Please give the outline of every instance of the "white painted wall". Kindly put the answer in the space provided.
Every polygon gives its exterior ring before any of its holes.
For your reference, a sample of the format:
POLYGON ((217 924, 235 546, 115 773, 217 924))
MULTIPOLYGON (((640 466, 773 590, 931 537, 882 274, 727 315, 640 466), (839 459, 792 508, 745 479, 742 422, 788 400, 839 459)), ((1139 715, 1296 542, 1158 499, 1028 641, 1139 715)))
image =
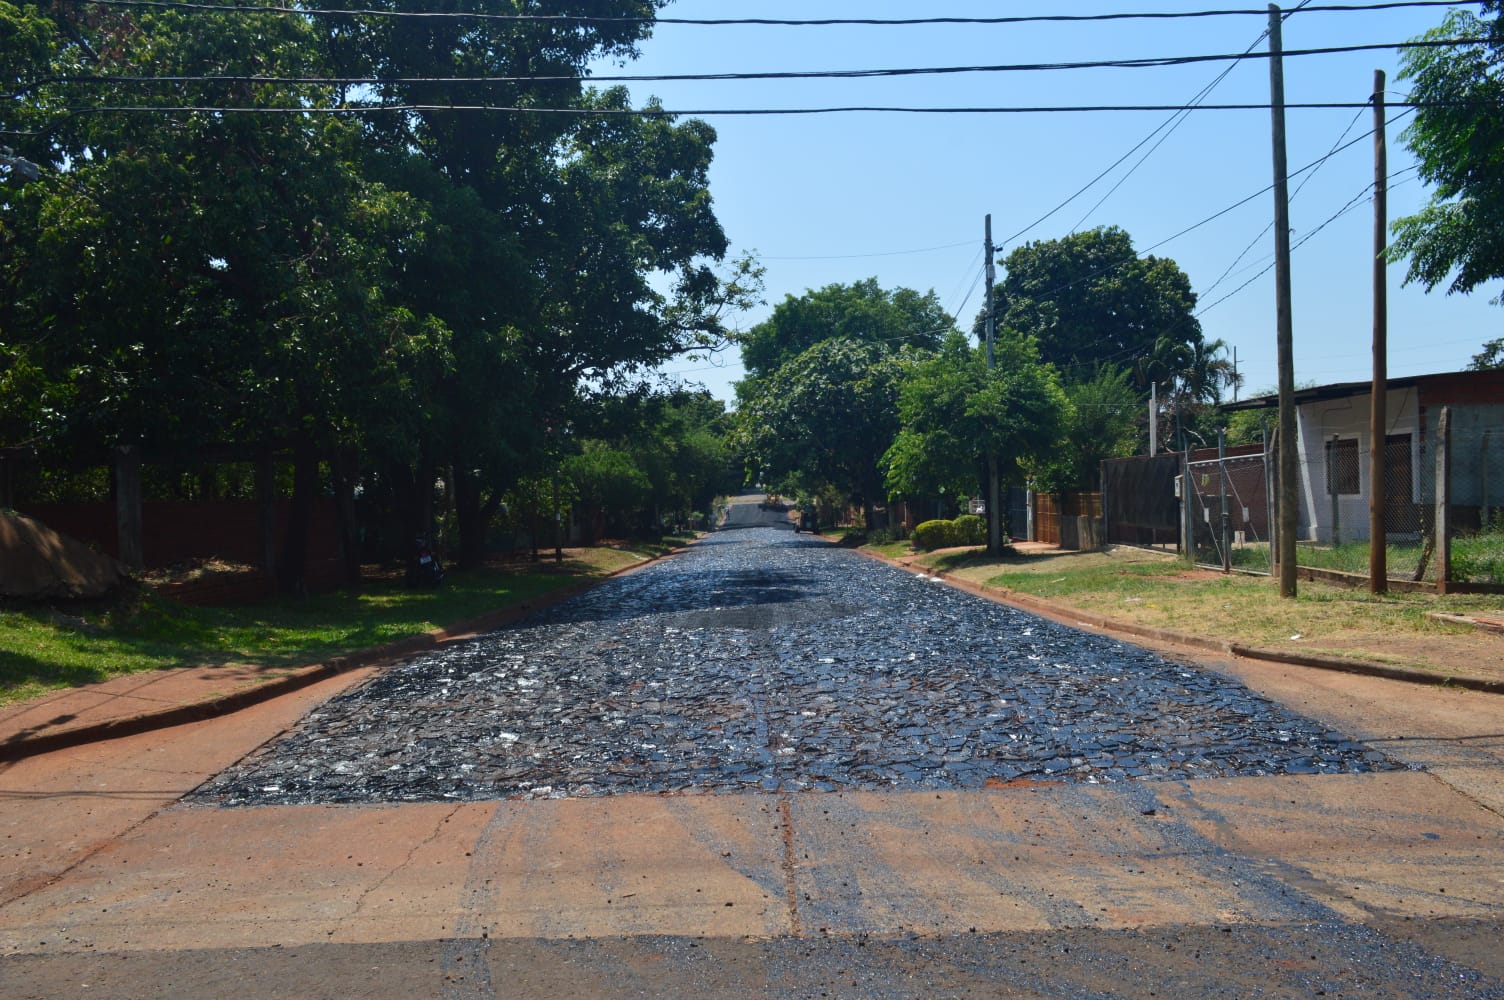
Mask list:
MULTIPOLYGON (((1357 494, 1342 494, 1336 498, 1335 522, 1342 542, 1365 540, 1369 538, 1368 507, 1374 451, 1370 436, 1370 392, 1348 398, 1307 403, 1297 408, 1298 451, 1301 470, 1299 539, 1331 545, 1334 536, 1333 499, 1327 492, 1327 443, 1334 438, 1358 441, 1360 490, 1357 494)), ((1389 390, 1386 401, 1386 435, 1411 435, 1412 484, 1418 484, 1419 438, 1420 431, 1416 388, 1389 390)), ((1413 486, 1411 501, 1420 500, 1413 486)), ((1379 441, 1379 455, 1383 449, 1383 441, 1379 441)))

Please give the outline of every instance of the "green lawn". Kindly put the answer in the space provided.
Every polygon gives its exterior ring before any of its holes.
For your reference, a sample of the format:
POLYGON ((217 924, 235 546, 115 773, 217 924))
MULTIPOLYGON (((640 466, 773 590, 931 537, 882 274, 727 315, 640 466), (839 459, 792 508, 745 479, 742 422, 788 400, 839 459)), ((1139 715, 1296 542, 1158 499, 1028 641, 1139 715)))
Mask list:
POLYGON ((361 594, 330 593, 300 601, 277 600, 239 607, 196 608, 145 591, 142 597, 107 609, 77 610, 15 605, 0 606, 0 704, 31 698, 53 689, 88 684, 131 673, 171 667, 227 664, 302 665, 452 624, 515 605, 588 578, 598 577, 670 550, 670 545, 571 550, 562 565, 546 559, 537 566, 452 573, 440 589, 411 592, 393 581, 368 583, 361 594))

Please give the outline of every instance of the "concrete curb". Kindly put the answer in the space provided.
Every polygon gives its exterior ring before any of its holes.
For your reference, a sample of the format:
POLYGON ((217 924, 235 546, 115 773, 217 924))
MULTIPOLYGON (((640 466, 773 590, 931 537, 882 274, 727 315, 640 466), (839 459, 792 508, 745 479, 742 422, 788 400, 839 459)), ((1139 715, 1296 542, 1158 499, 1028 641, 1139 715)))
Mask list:
POLYGON ((1131 636, 1233 656, 1395 680, 1431 686, 1452 687, 1492 694, 1504 694, 1504 682, 1432 672, 1318 654, 1305 654, 1254 646, 1169 630, 1113 620, 1100 615, 1030 596, 990 587, 957 577, 948 572, 934 573, 868 550, 856 550, 862 555, 901 569, 933 576, 950 586, 1069 625, 1084 625, 1109 633, 1131 636))
POLYGON ((12 761, 59 750, 223 716, 301 689, 348 672, 367 667, 389 665, 446 644, 464 641, 515 623, 586 592, 608 580, 624 576, 679 553, 680 548, 600 576, 568 585, 523 603, 378 646, 332 658, 316 664, 289 669, 287 673, 236 692, 165 709, 143 712, 113 720, 24 737, 0 744, 0 761, 12 761))

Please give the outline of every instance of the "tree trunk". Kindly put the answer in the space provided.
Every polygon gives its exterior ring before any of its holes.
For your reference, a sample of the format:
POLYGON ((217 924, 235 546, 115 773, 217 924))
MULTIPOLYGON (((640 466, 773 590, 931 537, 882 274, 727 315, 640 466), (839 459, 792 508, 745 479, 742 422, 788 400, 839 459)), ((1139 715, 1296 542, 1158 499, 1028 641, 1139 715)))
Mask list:
POLYGON ((495 508, 485 503, 479 478, 456 465, 454 469, 454 490, 456 517, 459 536, 458 568, 471 569, 479 567, 484 562, 487 533, 491 514, 495 508))
POLYGON ((335 450, 332 467, 342 566, 343 586, 350 591, 359 591, 361 584, 361 564, 363 545, 355 507, 354 491, 359 474, 358 457, 354 448, 344 447, 335 450))
POLYGON ((312 439, 305 432, 299 434, 294 445, 294 486, 278 572, 279 588, 283 594, 301 599, 307 597, 307 550, 313 503, 318 487, 318 455, 312 439))
POLYGON ((133 445, 116 446, 114 460, 118 550, 120 561, 133 571, 140 572, 144 565, 144 535, 143 531, 141 455, 139 446, 133 445))

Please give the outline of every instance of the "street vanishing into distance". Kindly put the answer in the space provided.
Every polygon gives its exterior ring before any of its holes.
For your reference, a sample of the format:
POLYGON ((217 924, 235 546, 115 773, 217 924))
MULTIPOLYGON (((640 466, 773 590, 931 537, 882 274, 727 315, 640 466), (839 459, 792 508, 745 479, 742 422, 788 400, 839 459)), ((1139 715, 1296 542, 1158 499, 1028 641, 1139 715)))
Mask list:
POLYGON ((1504 894, 1504 703, 1496 696, 1145 648, 999 605, 794 531, 784 515, 739 503, 723 529, 684 551, 501 630, 385 668, 366 670, 228 717, 19 761, 0 771, 5 870, 0 875, 0 994, 7 996, 541 996, 1504 997, 1504 962, 1497 945, 1504 894))

